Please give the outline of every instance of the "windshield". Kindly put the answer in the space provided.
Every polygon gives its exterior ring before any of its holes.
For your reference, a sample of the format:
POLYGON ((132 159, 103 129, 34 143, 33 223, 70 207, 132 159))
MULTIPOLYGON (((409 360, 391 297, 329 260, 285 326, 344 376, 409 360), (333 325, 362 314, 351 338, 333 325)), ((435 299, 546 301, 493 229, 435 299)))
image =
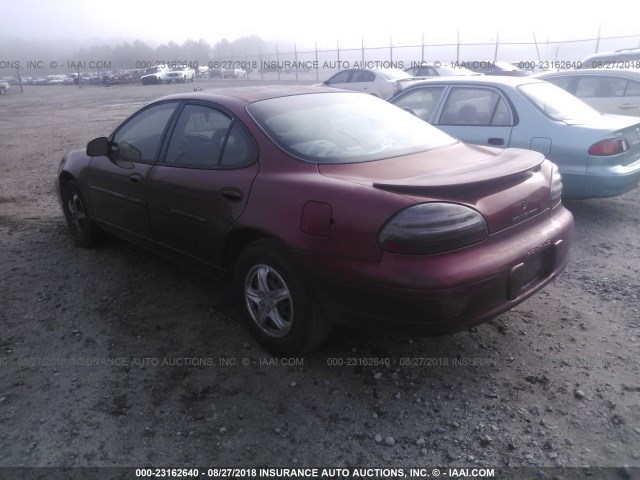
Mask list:
POLYGON ((293 156, 310 162, 322 164, 351 163, 376 160, 415 153, 455 143, 457 140, 414 116, 393 105, 367 94, 335 92, 287 96, 254 102, 247 109, 254 119, 276 144, 293 156))
POLYGON ((517 88, 525 97, 546 115, 555 120, 563 121, 570 120, 587 120, 601 116, 600 113, 576 97, 555 85, 547 82, 540 82, 522 85, 517 88))

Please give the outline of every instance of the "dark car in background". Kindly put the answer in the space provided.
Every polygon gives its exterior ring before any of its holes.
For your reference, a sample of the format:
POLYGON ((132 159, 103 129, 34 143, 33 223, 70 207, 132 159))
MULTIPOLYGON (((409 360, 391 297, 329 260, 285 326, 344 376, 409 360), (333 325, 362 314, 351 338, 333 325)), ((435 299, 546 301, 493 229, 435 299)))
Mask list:
POLYGON ((557 168, 540 153, 516 149, 501 149, 466 145, 389 103, 368 95, 325 88, 265 86, 173 95, 152 102, 123 122, 110 136, 91 140, 86 149, 69 152, 62 161, 56 181, 64 213, 77 245, 90 246, 104 229, 214 276, 231 279, 253 334, 267 349, 280 354, 298 354, 321 344, 331 328, 330 311, 342 312, 335 319, 357 318, 365 325, 383 324, 392 332, 403 330, 424 333, 452 332, 480 323, 522 302, 554 279, 566 267, 574 217, 561 204, 562 182, 557 168))

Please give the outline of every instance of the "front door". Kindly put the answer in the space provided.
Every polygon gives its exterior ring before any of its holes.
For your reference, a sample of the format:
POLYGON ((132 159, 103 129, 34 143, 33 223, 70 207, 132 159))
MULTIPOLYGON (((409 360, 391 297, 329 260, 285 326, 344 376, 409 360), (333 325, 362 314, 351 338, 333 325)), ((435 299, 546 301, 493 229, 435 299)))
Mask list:
POLYGON ((98 220, 118 229, 121 233, 147 237, 150 233, 149 228, 146 191, 148 175, 157 158, 167 126, 178 102, 167 102, 152 106, 141 111, 121 125, 111 137, 111 153, 107 156, 92 157, 90 165, 88 181, 93 213, 98 220))

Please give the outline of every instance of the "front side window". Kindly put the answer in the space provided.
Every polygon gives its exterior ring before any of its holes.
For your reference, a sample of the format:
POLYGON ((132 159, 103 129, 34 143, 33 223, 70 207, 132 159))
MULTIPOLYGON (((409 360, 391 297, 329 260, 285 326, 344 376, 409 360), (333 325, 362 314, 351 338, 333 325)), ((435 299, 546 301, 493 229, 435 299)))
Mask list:
POLYGON ((275 143, 292 156, 309 162, 323 164, 352 163, 377 160, 416 153, 456 143, 454 139, 440 130, 387 102, 361 93, 336 92, 287 96, 254 102, 248 106, 249 113, 270 138, 275 143))
POLYGON ((579 98, 602 98, 623 96, 627 82, 626 79, 606 76, 583 76, 578 79, 575 95, 579 98))
POLYGON ((640 96, 640 82, 634 81, 629 79, 625 90, 625 96, 640 96))
POLYGON ((494 90, 485 88, 465 87, 455 87, 451 91, 445 103, 439 124, 446 125, 506 126, 511 125, 511 115, 509 109, 499 93, 494 90))
POLYGON ((354 83, 357 82, 373 82, 375 79, 375 73, 364 70, 359 70, 361 71, 354 71, 352 76, 350 82, 354 83))
POLYGON ((444 86, 435 86, 431 87, 421 87, 411 89, 393 102, 398 107, 406 109, 421 119, 425 121, 429 120, 434 109, 444 90, 444 86))
POLYGON ((141 111, 122 125, 114 134, 111 140, 112 144, 111 153, 115 158, 136 162, 147 163, 154 163, 156 159, 168 123, 176 107, 177 102, 167 102, 155 105, 141 111))
POLYGON ((346 70, 340 72, 336 74, 327 81, 327 84, 331 85, 332 84, 347 83, 350 75, 351 71, 346 70))

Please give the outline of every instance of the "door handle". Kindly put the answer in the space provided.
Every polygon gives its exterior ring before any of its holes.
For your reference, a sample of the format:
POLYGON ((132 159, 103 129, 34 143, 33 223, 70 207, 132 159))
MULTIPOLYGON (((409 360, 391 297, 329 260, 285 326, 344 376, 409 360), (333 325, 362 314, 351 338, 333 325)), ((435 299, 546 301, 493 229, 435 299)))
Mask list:
POLYGON ((134 173, 129 176, 131 182, 135 184, 137 184, 141 183, 143 179, 142 175, 141 175, 137 173, 134 173))
POLYGON ((233 203, 237 203, 241 201, 243 197, 242 193, 239 189, 231 187, 226 187, 221 190, 221 194, 223 198, 229 202, 233 203))
POLYGON ((638 105, 624 104, 625 105, 620 105, 619 108, 624 110, 629 109, 637 108, 638 105))
POLYGON ((502 138, 497 138, 493 137, 495 138, 489 138, 488 140, 488 144, 491 145, 504 145, 504 139, 502 138))

